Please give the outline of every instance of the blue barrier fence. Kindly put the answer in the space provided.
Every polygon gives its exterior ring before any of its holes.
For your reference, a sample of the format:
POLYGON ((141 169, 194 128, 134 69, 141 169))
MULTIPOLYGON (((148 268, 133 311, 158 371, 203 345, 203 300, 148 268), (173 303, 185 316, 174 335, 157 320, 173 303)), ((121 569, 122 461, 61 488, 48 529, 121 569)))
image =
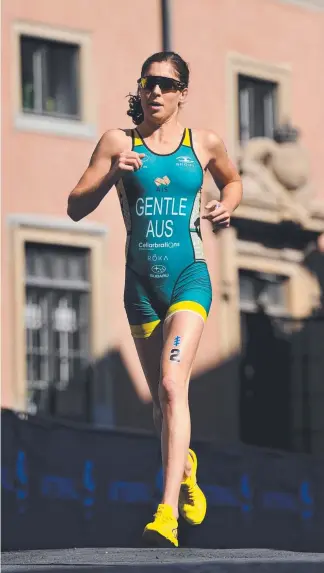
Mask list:
MULTIPOLYGON (((159 500, 162 488, 162 473, 160 465, 158 441, 152 436, 74 427, 54 421, 31 418, 22 419, 11 411, 3 410, 2 415, 2 549, 55 548, 77 546, 139 546, 143 526, 150 518, 159 500)), ((199 455, 199 481, 208 499, 208 513, 205 522, 198 528, 190 528, 182 522, 180 528, 180 541, 182 545, 211 548, 224 547, 275 547, 283 550, 324 551, 324 461, 310 456, 289 454, 241 446, 223 450, 212 444, 198 443, 193 445, 199 455)))

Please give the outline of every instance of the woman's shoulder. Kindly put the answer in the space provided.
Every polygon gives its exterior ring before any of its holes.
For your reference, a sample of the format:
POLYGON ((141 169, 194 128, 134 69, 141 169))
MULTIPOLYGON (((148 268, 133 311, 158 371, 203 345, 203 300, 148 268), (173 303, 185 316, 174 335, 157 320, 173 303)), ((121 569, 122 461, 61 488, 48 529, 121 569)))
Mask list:
POLYGON ((216 148, 223 143, 221 138, 215 131, 210 129, 206 129, 192 128, 191 131, 192 131, 193 139, 200 145, 206 149, 210 150, 216 148))
POLYGON ((106 130, 101 137, 100 142, 101 147, 106 147, 110 149, 119 150, 124 150, 128 143, 131 148, 132 134, 132 130, 128 128, 125 129, 121 128, 112 128, 106 130))

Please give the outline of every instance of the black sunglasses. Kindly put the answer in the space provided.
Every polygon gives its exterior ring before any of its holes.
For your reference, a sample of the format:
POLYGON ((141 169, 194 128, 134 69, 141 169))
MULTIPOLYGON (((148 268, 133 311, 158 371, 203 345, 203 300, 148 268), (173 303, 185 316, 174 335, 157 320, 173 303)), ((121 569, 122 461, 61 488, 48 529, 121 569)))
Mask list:
POLYGON ((152 91, 155 86, 159 84, 161 91, 173 91, 182 90, 187 87, 185 83, 169 77, 159 76, 147 76, 141 78, 137 80, 138 85, 143 89, 150 91, 152 91))

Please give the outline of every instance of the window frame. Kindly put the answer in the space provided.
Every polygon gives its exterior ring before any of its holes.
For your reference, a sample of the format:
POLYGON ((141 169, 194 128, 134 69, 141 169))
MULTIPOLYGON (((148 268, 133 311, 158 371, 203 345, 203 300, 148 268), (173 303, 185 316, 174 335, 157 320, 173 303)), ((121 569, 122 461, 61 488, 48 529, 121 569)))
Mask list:
POLYGON ((287 277, 284 287, 287 307, 285 315, 294 319, 302 319, 308 316, 317 305, 320 297, 320 289, 317 278, 301 264, 304 256, 303 251, 290 249, 284 250, 269 248, 257 242, 244 241, 238 238, 237 231, 233 226, 220 232, 217 237, 217 242, 220 255, 219 261, 220 265, 219 269, 221 280, 221 293, 218 325, 220 345, 219 361, 226 360, 240 352, 241 344, 239 274, 240 270, 252 271, 280 275, 287 277))
POLYGON ((277 124, 278 106, 278 84, 275 82, 241 74, 238 74, 238 101, 239 133, 239 139, 242 146, 253 137, 264 137, 273 138, 273 134, 277 124), (256 96, 261 95, 262 88, 264 88, 264 92, 267 85, 269 89, 268 91, 271 96, 272 107, 271 114, 271 129, 267 129, 266 125, 267 121, 265 110, 265 99, 263 95, 262 99, 262 118, 264 135, 258 135, 256 127, 258 123, 257 112, 257 107, 255 104, 256 96), (249 94, 248 103, 249 108, 247 113, 249 126, 249 137, 246 139, 242 138, 242 118, 241 101, 242 83, 245 83, 244 88, 248 90, 249 94))
POLYGON ((90 34, 63 29, 57 29, 44 25, 37 25, 27 22, 14 22, 12 29, 12 50, 13 56, 12 79, 12 89, 13 123, 16 130, 51 134, 61 136, 94 140, 97 140, 97 115, 94 97, 94 82, 92 66, 92 42, 90 34), (79 118, 63 117, 57 117, 50 115, 24 111, 22 97, 22 66, 20 48, 22 36, 29 36, 37 40, 52 41, 79 46, 79 85, 80 91, 78 95, 79 107, 79 118))
POLYGON ((259 60, 236 52, 228 52, 226 60, 226 70, 227 122, 228 144, 229 153, 235 160, 239 158, 241 153, 241 148, 239 128, 238 89, 239 76, 241 75, 278 84, 277 101, 277 124, 285 123, 291 117, 292 103, 292 69, 291 65, 284 63, 277 64, 266 61, 259 60))
MULTIPOLYGON (((57 41, 52 39, 36 37, 28 35, 20 34, 20 41, 21 72, 22 106, 22 113, 37 115, 55 118, 81 121, 80 104, 80 67, 79 63, 80 57, 80 45, 76 43, 57 41), (55 48, 65 48, 70 49, 70 57, 73 62, 74 68, 74 76, 72 80, 75 84, 73 87, 76 94, 75 101, 76 113, 65 113, 57 111, 46 111, 44 104, 44 100, 49 90, 50 79, 49 70, 49 60, 51 56, 51 52, 55 52, 55 48), (35 89, 35 96, 36 106, 32 109, 24 106, 24 98, 23 93, 24 89, 23 74, 23 63, 24 57, 27 58, 27 55, 24 56, 24 47, 23 42, 29 39, 31 39, 35 44, 32 58, 37 60, 40 69, 38 74, 33 79, 33 86, 35 89)), ((34 60, 31 65, 34 66, 34 60)))
POLYGON ((238 287, 240 310, 242 312, 247 312, 256 313, 258 310, 257 303, 256 299, 252 301, 244 299, 241 295, 241 277, 245 274, 251 273, 257 275, 268 274, 274 276, 280 276, 282 279, 282 289, 283 301, 279 303, 271 302, 265 303, 266 312, 269 316, 280 317, 284 317, 289 316, 289 282, 290 278, 283 274, 278 275, 275 273, 267 273, 259 272, 255 270, 251 271, 245 268, 238 268, 238 287))
POLYGON ((89 333, 90 355, 92 361, 102 355, 106 347, 109 334, 109 326, 107 326, 107 298, 105 294, 107 290, 107 274, 106 229, 99 225, 82 225, 76 230, 64 222, 61 229, 59 222, 51 220, 48 225, 38 226, 34 222, 29 223, 23 219, 14 221, 11 226, 11 258, 12 262, 11 275, 11 283, 13 291, 13 343, 14 347, 12 355, 12 376, 13 402, 17 410, 25 411, 26 405, 27 375, 25 330, 25 316, 24 312, 26 297, 25 274, 25 243, 31 243, 48 244, 89 249, 90 281, 91 287, 89 295, 90 315, 89 333))
MULTIPOLYGON (((80 367, 88 366, 91 356, 89 350, 90 322, 90 294, 91 288, 89 263, 85 268, 87 276, 82 279, 56 277, 40 274, 28 273, 28 263, 25 269, 25 314, 26 353, 27 375, 26 379, 27 393, 43 389, 50 391, 52 386, 59 390, 64 389, 71 379, 71 366, 72 368, 72 379, 75 375, 74 371, 75 361, 80 367), (55 327, 56 317, 52 315, 53 311, 60 312, 61 307, 57 305, 57 300, 63 297, 71 303, 67 306, 80 320, 78 331, 78 345, 75 349, 73 342, 75 331, 55 327), (36 327, 26 323, 26 311, 31 310, 28 301, 34 306, 36 301, 37 308, 46 312, 48 320, 36 327), (67 367, 68 377, 55 376, 55 371, 58 366, 61 373, 67 367), (37 364, 38 378, 34 380, 34 360, 37 364), (75 299, 79 300, 76 308, 72 303, 75 299), (28 374, 28 364, 31 368, 32 378, 28 374), (82 316, 82 310, 86 312, 86 316, 82 316)), ((78 253, 88 262, 90 255, 89 250, 78 247, 64 246, 56 244, 44 244, 25 242, 25 263, 29 260, 42 260, 42 270, 46 270, 46 257, 52 269, 58 268, 56 262, 60 259, 63 263, 78 253)))

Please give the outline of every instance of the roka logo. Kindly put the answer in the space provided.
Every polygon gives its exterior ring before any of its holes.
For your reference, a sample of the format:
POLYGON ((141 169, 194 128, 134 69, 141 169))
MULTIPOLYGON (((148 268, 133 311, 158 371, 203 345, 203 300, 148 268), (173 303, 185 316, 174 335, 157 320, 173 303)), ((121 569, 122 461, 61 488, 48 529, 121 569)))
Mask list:
POLYGON ((155 274, 162 274, 166 271, 166 267, 162 265, 153 265, 151 269, 155 274))

